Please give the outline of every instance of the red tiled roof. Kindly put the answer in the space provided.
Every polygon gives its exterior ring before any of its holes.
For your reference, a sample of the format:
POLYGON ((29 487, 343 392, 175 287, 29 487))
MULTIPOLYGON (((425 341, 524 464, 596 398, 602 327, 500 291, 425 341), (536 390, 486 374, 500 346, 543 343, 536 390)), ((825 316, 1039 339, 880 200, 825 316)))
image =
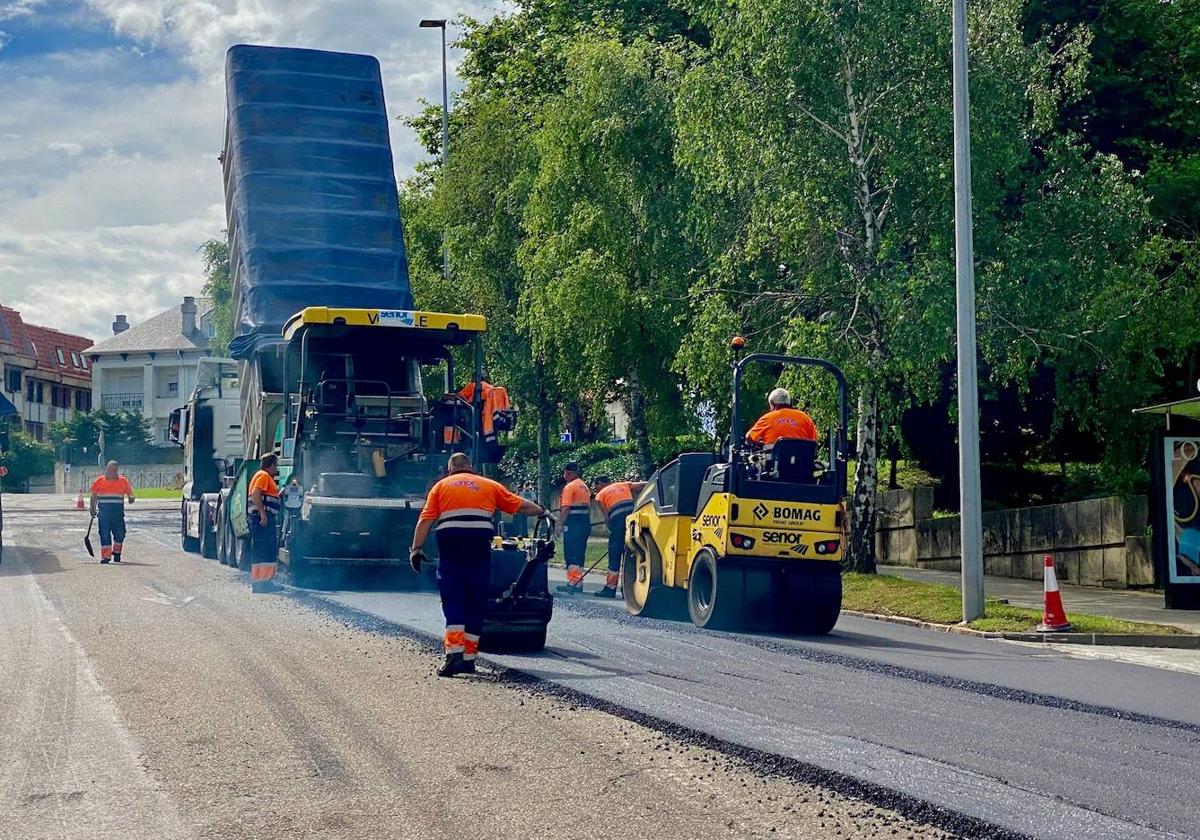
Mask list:
POLYGON ((9 351, 35 360, 37 369, 86 382, 91 382, 91 370, 83 353, 93 343, 91 339, 48 328, 25 323, 19 312, 7 307, 0 306, 0 345, 9 345, 9 351), (74 365, 72 350, 79 355, 84 365, 82 369, 74 365), (58 350, 63 352, 63 364, 58 361, 58 350))

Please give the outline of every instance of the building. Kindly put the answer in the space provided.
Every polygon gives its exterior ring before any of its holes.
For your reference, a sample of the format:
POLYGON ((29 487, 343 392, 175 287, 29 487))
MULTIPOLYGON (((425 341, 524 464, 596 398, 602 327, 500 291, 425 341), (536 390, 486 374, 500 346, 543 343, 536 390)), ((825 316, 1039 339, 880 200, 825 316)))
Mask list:
POLYGON ((92 368, 92 403, 108 411, 137 410, 150 421, 154 445, 169 446, 168 427, 170 412, 182 404, 195 387, 198 360, 209 354, 209 345, 214 333, 212 306, 208 300, 187 296, 181 303, 137 325, 129 325, 126 315, 116 315, 113 325, 113 336, 86 349, 92 368))
POLYGON ((91 339, 48 328, 25 323, 19 311, 0 305, 0 359, 3 365, 3 394, 16 410, 23 430, 39 441, 45 439, 47 428, 53 422, 70 420, 76 412, 87 412, 92 408, 92 374, 85 352, 92 343, 91 339))

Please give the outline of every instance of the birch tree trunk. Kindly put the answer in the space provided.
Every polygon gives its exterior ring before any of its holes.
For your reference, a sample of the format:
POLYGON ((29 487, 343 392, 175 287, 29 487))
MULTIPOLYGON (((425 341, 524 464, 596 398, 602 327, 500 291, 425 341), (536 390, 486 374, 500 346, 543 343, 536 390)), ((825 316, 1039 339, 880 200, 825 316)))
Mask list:
POLYGON ((630 420, 641 479, 647 479, 654 471, 653 458, 650 445, 646 415, 645 396, 636 370, 631 370, 628 376, 629 388, 630 420))
POLYGON ((855 475, 855 489, 852 497, 850 514, 851 524, 849 555, 849 568, 855 572, 876 573, 875 556, 876 498, 878 487, 879 402, 876 386, 872 383, 866 383, 861 388, 858 399, 857 452, 855 475))

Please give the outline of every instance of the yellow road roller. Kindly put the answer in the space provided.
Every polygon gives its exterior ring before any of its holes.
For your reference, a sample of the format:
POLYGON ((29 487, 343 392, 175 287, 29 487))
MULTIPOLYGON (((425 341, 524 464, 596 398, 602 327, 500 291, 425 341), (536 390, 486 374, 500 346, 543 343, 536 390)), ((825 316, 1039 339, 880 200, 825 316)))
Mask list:
POLYGON ((842 607, 841 565, 847 537, 845 507, 849 445, 846 377, 828 360, 760 353, 743 356, 734 363, 730 444, 724 457, 711 453, 685 453, 656 471, 640 494, 626 522, 626 551, 623 566, 623 594, 630 615, 660 618, 682 618, 685 609, 695 625, 713 629, 768 629, 803 634, 826 634, 834 627, 842 607), (816 367, 833 376, 838 388, 838 425, 821 441, 782 439, 764 450, 745 440, 740 384, 744 369, 753 364, 773 365, 778 371, 790 366, 816 367))

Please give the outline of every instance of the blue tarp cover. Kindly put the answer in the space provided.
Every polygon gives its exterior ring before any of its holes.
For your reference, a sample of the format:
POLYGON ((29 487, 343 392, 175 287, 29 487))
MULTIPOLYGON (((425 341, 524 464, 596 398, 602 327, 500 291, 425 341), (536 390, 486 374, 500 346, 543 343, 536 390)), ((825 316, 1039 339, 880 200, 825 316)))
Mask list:
POLYGON ((230 351, 235 358, 248 358, 260 347, 278 342, 285 320, 307 306, 407 309, 413 308, 379 66, 372 56, 299 49, 239 45, 229 49, 226 59, 227 120, 224 159, 224 180, 236 325, 230 351))

